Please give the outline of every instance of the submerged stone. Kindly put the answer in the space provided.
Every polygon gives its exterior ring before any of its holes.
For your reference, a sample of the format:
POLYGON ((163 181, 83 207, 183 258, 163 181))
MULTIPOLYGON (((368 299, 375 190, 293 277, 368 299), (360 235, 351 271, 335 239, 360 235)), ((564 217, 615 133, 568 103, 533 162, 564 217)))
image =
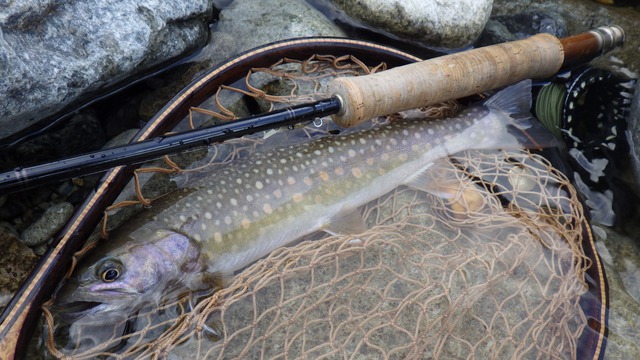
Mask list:
POLYGON ((16 235, 11 231, 0 225, 0 248, 2 248, 2 256, 0 256, 0 310, 9 299, 13 292, 17 290, 19 286, 29 273, 36 260, 34 253, 25 245, 21 243, 16 235))
POLYGON ((73 213, 73 207, 70 203, 64 202, 53 205, 46 210, 45 211, 42 216, 21 233, 22 242, 31 247, 41 245, 51 238, 55 233, 61 229, 73 213))

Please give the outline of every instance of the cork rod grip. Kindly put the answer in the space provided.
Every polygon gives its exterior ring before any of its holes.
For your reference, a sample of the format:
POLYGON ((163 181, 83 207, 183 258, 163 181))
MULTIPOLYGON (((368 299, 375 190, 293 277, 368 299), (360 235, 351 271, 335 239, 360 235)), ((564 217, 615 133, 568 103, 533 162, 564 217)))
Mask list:
POLYGON ((433 104, 446 100, 459 98, 515 83, 528 78, 542 78, 551 76, 561 68, 564 58, 563 46, 558 38, 548 34, 539 34, 526 39, 479 48, 468 51, 435 58, 395 68, 375 74, 366 76, 334 79, 329 86, 329 92, 339 97, 342 103, 342 108, 339 114, 333 116, 334 121, 344 127, 353 126, 361 122, 375 117, 433 104))

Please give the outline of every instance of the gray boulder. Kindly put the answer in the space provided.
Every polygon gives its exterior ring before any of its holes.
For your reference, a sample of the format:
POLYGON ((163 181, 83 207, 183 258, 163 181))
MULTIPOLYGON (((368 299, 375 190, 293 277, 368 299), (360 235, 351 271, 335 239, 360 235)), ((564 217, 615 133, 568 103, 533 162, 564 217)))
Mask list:
POLYGON ((24 128, 84 96, 193 50, 205 43, 209 33, 207 24, 213 10, 211 1, 151 0, 114 1, 105 2, 98 0, 77 1, 45 0, 41 1, 15 0, 0 2, 0 50, 0 140, 24 128))
POLYGON ((367 1, 353 0, 329 0, 342 12, 363 25, 404 39, 417 41, 429 46, 451 48, 460 48, 470 45, 478 38, 488 19, 492 9, 493 0, 453 0, 449 1, 433 0, 371 0, 367 1))
POLYGON ((147 96, 141 105, 140 114, 143 118, 149 118, 154 114, 197 75, 224 61, 231 60, 238 54, 258 46, 264 45, 275 41, 299 37, 324 36, 346 37, 345 33, 322 13, 303 0, 234 0, 231 4, 221 10, 219 20, 212 27, 212 32, 209 43, 192 60, 193 65, 186 73, 174 78, 165 86, 147 96))
POLYGON ((320 36, 333 36, 344 37, 345 33, 329 20, 319 11, 309 5, 306 1, 294 0, 263 0, 258 3, 254 0, 234 0, 230 6, 221 11, 220 18, 214 30, 214 40, 205 56, 216 62, 229 59, 236 54, 267 43, 297 37, 320 36))

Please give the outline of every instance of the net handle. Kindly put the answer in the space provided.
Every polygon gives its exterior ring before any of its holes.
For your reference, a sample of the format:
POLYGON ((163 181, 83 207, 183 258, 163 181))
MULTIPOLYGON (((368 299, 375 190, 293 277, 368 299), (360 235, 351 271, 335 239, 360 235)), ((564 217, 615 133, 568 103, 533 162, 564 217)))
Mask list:
POLYGON ((435 104, 447 100, 468 96, 512 84, 528 78, 544 78, 552 76, 565 66, 578 62, 585 62, 623 43, 625 33, 617 26, 599 28, 579 35, 561 39, 549 34, 540 34, 521 40, 484 47, 431 59, 366 76, 334 79, 329 86, 329 92, 339 97, 342 103, 341 111, 333 117, 334 121, 344 127, 354 126, 368 119, 401 111, 435 104))

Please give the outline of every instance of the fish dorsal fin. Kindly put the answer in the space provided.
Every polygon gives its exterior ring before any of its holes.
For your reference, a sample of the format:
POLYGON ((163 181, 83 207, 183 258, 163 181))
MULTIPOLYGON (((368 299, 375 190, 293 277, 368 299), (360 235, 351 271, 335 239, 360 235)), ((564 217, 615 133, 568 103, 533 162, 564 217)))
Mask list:
POLYGON ((530 111, 532 103, 531 86, 531 79, 527 79, 505 88, 494 95, 485 102, 485 106, 489 107, 493 109, 502 111, 508 114, 519 113, 527 113, 530 111))
POLYGON ((364 220, 361 214, 358 210, 353 210, 355 211, 342 212, 335 216, 321 229, 332 235, 336 235, 338 234, 345 235, 358 234, 365 231, 365 225, 364 220))
POLYGON ((505 88, 497 93, 483 104, 493 110, 503 112, 512 119, 511 124, 521 129, 526 129, 530 127, 532 116, 530 112, 532 104, 532 96, 531 92, 532 84, 530 79, 527 79, 505 88))

